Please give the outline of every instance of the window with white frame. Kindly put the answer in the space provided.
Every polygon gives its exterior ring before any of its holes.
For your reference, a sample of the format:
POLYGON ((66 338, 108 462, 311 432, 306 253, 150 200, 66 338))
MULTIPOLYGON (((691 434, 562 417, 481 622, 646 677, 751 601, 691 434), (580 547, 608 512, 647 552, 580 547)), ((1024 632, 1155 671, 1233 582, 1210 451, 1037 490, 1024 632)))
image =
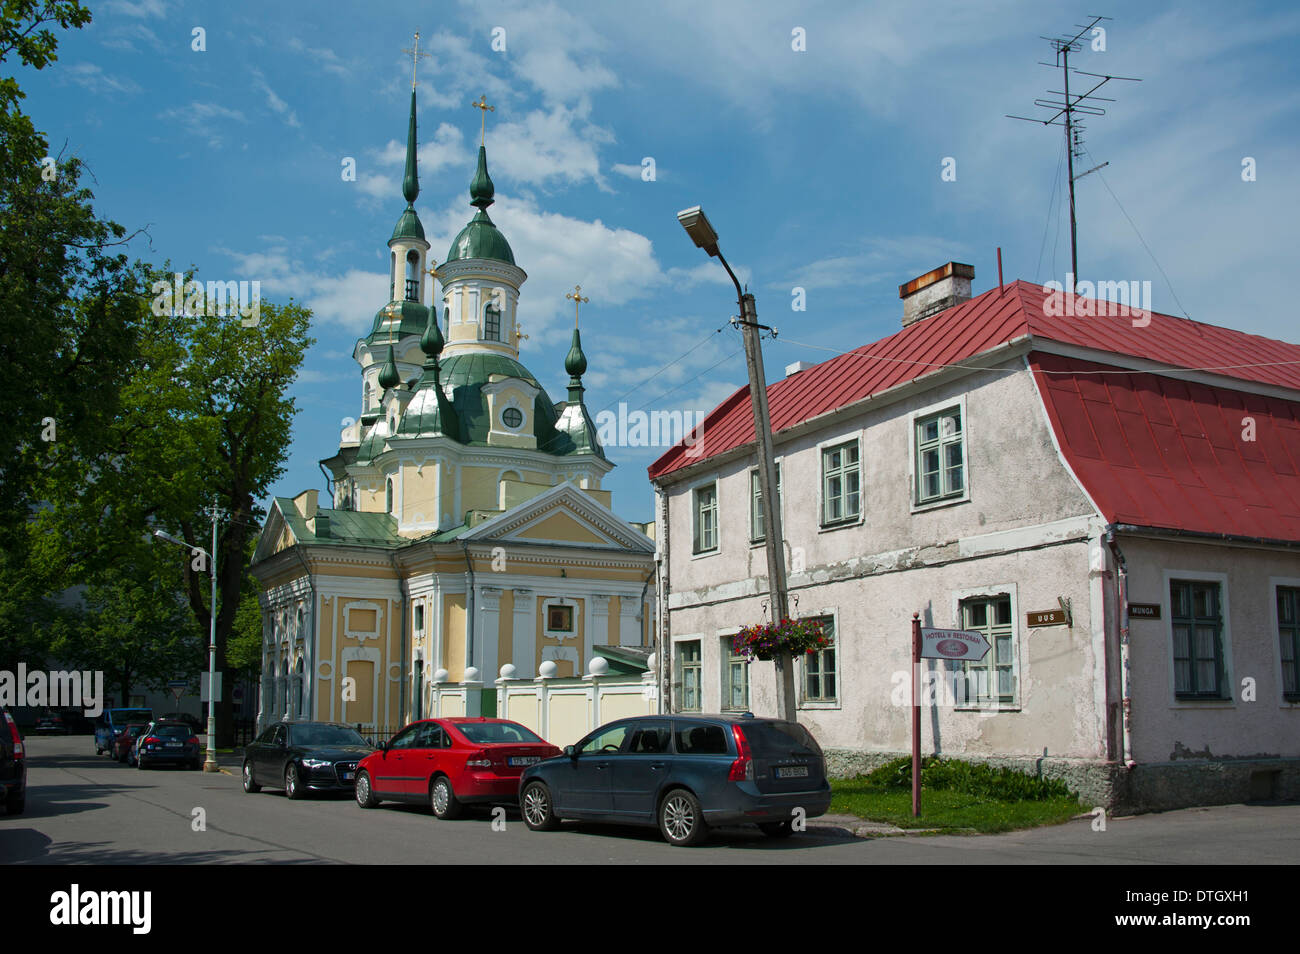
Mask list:
POLYGON ((701 645, 699 640, 689 640, 677 643, 677 668, 679 691, 679 711, 700 711, 702 704, 702 670, 701 645))
POLYGON ((718 549, 718 510, 717 487, 716 482, 695 489, 693 493, 693 509, 694 517, 693 548, 695 553, 709 552, 718 549))
MULTIPOLYGON (((760 476, 759 472, 756 468, 750 471, 751 504, 750 525, 750 540, 754 543, 763 542, 766 536, 760 476)), ((776 476, 776 493, 779 506, 783 500, 781 473, 781 466, 779 462, 775 464, 776 476)))
POLYGON ((1284 698, 1288 702, 1300 702, 1300 588, 1279 586, 1276 593, 1278 632, 1284 698))
POLYGON ((802 691, 804 703, 838 703, 838 667, 837 658, 838 642, 835 626, 834 616, 816 617, 822 624, 823 633, 830 639, 830 645, 800 657, 803 668, 802 691))
POLYGON ((967 660, 960 663, 962 678, 957 681, 957 704, 967 706, 990 705, 1016 705, 1018 701, 1016 671, 1016 636, 1010 596, 1006 594, 962 600, 960 604, 961 628, 968 631, 978 631, 984 636, 991 647, 982 660, 967 660))
POLYGON ((1170 593, 1175 695, 1179 699, 1220 699, 1225 697, 1223 626, 1220 583, 1211 581, 1170 580, 1170 593))
POLYGON ((484 337, 486 340, 497 341, 501 341, 501 311, 494 305, 490 304, 486 306, 484 313, 484 337))
POLYGON ((916 420, 916 446, 917 504, 964 496, 965 486, 963 440, 964 436, 961 406, 955 406, 916 420))
POLYGON ((736 653, 733 647, 733 636, 722 637, 720 658, 724 661, 723 669, 722 704, 723 710, 747 711, 749 707, 749 665, 747 657, 736 653))
POLYGON ((854 441, 822 449, 822 491, 823 505, 822 522, 824 526, 858 520, 860 512, 860 466, 858 441, 854 441))

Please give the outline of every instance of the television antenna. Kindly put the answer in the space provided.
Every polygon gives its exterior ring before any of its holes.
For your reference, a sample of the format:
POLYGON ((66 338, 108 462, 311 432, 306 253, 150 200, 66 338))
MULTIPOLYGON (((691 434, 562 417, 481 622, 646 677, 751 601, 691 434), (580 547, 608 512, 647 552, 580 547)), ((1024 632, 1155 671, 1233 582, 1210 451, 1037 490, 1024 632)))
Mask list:
POLYGON ((1040 37, 1049 42, 1055 52, 1055 62, 1038 64, 1062 70, 1063 91, 1048 90, 1050 96, 1060 96, 1060 100, 1040 98, 1033 105, 1053 111, 1047 119, 1007 114, 1007 118, 1063 127, 1065 134, 1070 213, 1072 274, 1078 276, 1077 253, 1077 226, 1074 182, 1110 164, 1106 161, 1075 176, 1074 159, 1084 154, 1083 133, 1087 128, 1075 115, 1099 117, 1106 114, 1105 107, 1094 104, 1116 102, 1113 98, 1095 95, 1110 80, 1142 81, 1136 78, 1084 71, 1069 66, 1069 54, 1082 52, 1085 36, 1092 35, 1092 48, 1104 52, 1105 28, 1099 25, 1113 18, 1093 15, 1087 25, 1074 25, 1080 31, 1072 36, 1040 37), (1088 78, 1084 83, 1099 80, 1084 93, 1070 94, 1070 77, 1071 73, 1088 78), (1102 47, 1095 46, 1099 37, 1102 47))

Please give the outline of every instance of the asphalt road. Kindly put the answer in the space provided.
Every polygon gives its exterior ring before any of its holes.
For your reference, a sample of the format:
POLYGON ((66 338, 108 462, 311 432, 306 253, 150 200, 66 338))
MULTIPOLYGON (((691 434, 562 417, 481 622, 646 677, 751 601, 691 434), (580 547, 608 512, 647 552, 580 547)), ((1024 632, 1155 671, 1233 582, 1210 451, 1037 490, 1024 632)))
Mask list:
POLYGON ((514 810, 506 815, 504 830, 495 830, 486 809, 456 821, 438 821, 424 808, 388 804, 363 812, 351 798, 333 796, 290 802, 277 790, 245 795, 232 762, 227 775, 168 768, 139 771, 94 755, 90 736, 28 738, 29 788, 25 814, 0 818, 0 864, 323 863, 392 864, 467 863, 496 864, 1136 864, 1295 863, 1300 857, 1300 805, 1235 805, 1108 820, 1106 832, 1094 831, 1089 821, 996 836, 921 836, 857 839, 841 829, 814 827, 785 841, 771 841, 754 829, 717 829, 701 849, 678 849, 663 843, 656 829, 567 824, 557 833, 530 832, 514 810), (193 830, 200 808, 206 830, 193 830))

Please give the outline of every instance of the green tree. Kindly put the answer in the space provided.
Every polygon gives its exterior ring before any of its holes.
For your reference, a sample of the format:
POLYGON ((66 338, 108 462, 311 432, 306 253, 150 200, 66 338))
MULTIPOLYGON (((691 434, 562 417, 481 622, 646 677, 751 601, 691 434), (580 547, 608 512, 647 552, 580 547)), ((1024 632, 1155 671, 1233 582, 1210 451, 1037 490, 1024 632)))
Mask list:
MULTIPOLYGON (((74 579, 96 580, 115 556, 158 528, 183 539, 189 551, 158 539, 153 544, 181 570, 185 600, 206 644, 210 623, 210 567, 201 551, 212 552, 210 506, 218 508, 216 637, 218 670, 224 674, 217 715, 219 740, 226 745, 232 732, 232 675, 227 656, 244 594, 254 586, 246 571, 264 512, 258 505, 283 472, 296 408, 288 393, 312 339, 308 336, 310 313, 299 305, 262 303, 256 326, 247 327, 241 317, 154 307, 154 301, 136 300, 145 329, 133 375, 122 390, 120 407, 105 431, 103 452, 93 459, 79 456, 62 461, 59 480, 50 490, 52 507, 39 513, 34 524, 42 539, 52 540, 50 555, 74 579)), ((170 283, 170 275, 156 274, 153 280, 170 283)), ((250 627, 245 609, 245 642, 250 627)), ((247 664, 247 646, 238 661, 247 664)))

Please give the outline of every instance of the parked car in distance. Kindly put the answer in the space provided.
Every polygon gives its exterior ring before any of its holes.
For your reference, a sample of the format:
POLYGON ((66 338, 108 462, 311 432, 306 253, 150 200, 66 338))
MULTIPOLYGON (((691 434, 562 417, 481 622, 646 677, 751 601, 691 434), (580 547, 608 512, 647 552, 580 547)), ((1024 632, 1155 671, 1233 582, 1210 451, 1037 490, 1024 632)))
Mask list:
POLYGON ((127 763, 131 756, 131 752, 136 740, 142 731, 147 728, 147 723, 131 723, 123 727, 113 741, 112 757, 118 762, 127 763))
POLYGON ((557 757, 526 769, 520 783, 520 805, 525 823, 532 830, 554 830, 564 818, 627 824, 657 825, 666 841, 680 847, 703 842, 711 825, 754 823, 771 838, 791 835, 793 817, 813 818, 826 813, 831 799, 823 753, 807 729, 795 722, 744 715, 671 714, 624 719, 602 726, 557 757))
POLYGON ((33 730, 33 734, 68 734, 68 728, 62 717, 53 710, 46 710, 37 717, 33 730))
POLYGON ((0 794, 2 794, 7 813, 11 815, 21 814, 25 808, 26 778, 26 760, 24 743, 17 725, 8 709, 0 709, 0 794))
POLYGON ((136 767, 141 770, 160 764, 179 764, 197 770, 203 766, 199 741, 188 725, 178 722, 153 721, 135 739, 133 750, 133 761, 136 767))
POLYGON ((153 711, 148 708, 114 708, 104 713, 95 728, 94 742, 96 756, 111 751, 113 740, 125 725, 132 723, 151 723, 154 719, 153 711))
POLYGON ((246 793, 256 793, 263 787, 282 788, 289 799, 297 799, 312 791, 352 791, 358 762, 375 750, 354 728, 345 725, 323 722, 279 722, 270 726, 246 749, 242 767, 243 787, 246 793))
POLYGON ((384 800, 429 804, 436 818, 449 819, 459 816, 468 803, 515 803, 520 775, 526 768, 561 752, 520 723, 494 718, 466 717, 421 720, 403 729, 357 766, 356 797, 359 807, 372 808, 384 800))
POLYGON ((181 722, 190 726, 195 735, 201 737, 206 734, 206 725, 204 721, 198 717, 188 713, 174 712, 164 714, 157 717, 159 721, 166 721, 181 722))

